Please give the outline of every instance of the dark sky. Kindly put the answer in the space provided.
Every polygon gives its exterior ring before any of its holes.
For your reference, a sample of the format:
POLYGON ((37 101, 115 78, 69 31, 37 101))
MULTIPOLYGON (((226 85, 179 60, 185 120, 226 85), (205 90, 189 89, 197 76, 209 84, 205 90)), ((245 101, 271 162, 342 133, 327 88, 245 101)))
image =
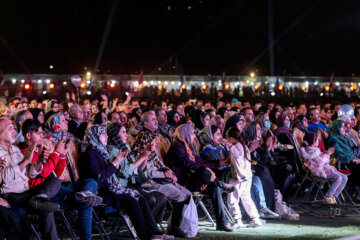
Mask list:
MULTIPOLYGON (((269 75, 269 56, 266 50, 268 43, 268 15, 267 0, 119 0, 99 68, 101 74, 108 70, 114 74, 133 74, 143 70, 145 74, 178 74, 181 68, 185 74, 220 74, 224 71, 228 74, 246 74, 257 69, 259 75, 269 75), (161 71, 157 70, 162 65, 161 71)), ((108 0, 25 0, 0 0, 0 70, 4 73, 68 73, 83 72, 85 66, 93 70, 112 3, 108 0), (53 70, 48 69, 50 65, 54 66, 53 70)), ((273 0, 274 39, 281 37, 274 46, 275 60, 275 74, 310 75, 320 75, 329 76, 333 70, 339 76, 359 75, 360 37, 360 1, 308 0, 273 0)))

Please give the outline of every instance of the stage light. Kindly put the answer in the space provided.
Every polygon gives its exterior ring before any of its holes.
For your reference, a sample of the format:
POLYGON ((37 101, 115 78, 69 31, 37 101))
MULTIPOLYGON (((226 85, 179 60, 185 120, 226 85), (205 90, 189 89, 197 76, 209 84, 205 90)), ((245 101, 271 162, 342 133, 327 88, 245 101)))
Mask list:
POLYGON ((326 86, 325 89, 326 91, 330 91, 330 86, 326 86))
POLYGON ((161 90, 163 89, 163 85, 158 85, 158 89, 161 90))
POLYGON ((354 91, 355 89, 354 85, 353 87, 352 85, 350 88, 350 91, 354 91))
POLYGON ((277 88, 281 91, 284 89, 283 85, 281 85, 277 88))
POLYGON ((30 84, 26 83, 24 86, 25 89, 28 90, 30 89, 30 84))
POLYGON ((251 78, 255 77, 255 73, 253 72, 251 72, 250 75, 251 78))
POLYGON ((185 90, 186 89, 186 85, 184 84, 182 84, 181 88, 185 90))
POLYGON ((202 85, 202 89, 205 90, 207 89, 207 85, 203 84, 205 85, 202 85))
POLYGON ((42 91, 43 95, 47 94, 47 91, 43 91, 43 93, 42 91))
POLYGON ((91 72, 87 72, 87 76, 90 77, 91 76, 91 72))
POLYGON ((306 87, 304 86, 303 85, 301 89, 304 91, 306 90, 306 87))
POLYGON ((82 82, 80 85, 81 88, 85 88, 86 85, 85 82, 82 82))
POLYGON ((134 84, 134 85, 136 88, 140 86, 138 81, 137 80, 134 84))
POLYGON ((49 68, 52 69, 55 67, 52 65, 50 65, 49 68))
POLYGON ((225 87, 226 90, 229 90, 230 89, 230 85, 228 84, 226 84, 225 87))
POLYGON ((50 89, 53 89, 55 87, 54 83, 50 83, 49 86, 50 89))
POLYGON ((259 85, 255 85, 254 88, 256 90, 260 89, 259 88, 259 85))

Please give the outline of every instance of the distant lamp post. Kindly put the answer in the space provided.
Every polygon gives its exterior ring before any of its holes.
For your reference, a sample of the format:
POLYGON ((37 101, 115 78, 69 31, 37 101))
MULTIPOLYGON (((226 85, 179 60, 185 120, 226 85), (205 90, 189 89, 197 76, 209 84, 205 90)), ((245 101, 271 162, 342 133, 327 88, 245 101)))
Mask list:
POLYGON ((255 77, 255 73, 253 72, 251 72, 250 75, 251 78, 254 78, 255 77))

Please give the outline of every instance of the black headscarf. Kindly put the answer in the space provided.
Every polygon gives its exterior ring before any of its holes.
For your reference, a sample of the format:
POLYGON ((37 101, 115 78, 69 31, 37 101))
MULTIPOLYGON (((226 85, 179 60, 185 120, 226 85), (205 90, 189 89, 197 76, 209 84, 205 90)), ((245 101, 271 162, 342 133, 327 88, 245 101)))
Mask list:
POLYGON ((176 122, 174 120, 174 116, 179 113, 175 110, 172 110, 168 112, 167 115, 167 122, 170 126, 175 127, 176 127, 176 122))
POLYGON ((233 127, 237 128, 236 124, 240 121, 240 117, 241 116, 236 115, 232 116, 227 120, 224 128, 223 137, 226 137, 226 132, 232 127, 233 127))
POLYGON ((306 134, 307 132, 308 134, 308 128, 304 127, 303 123, 303 119, 307 117, 304 115, 298 115, 293 121, 292 126, 293 128, 296 127, 302 131, 302 132, 306 134))
POLYGON ((119 133, 123 125, 122 125, 118 123, 112 123, 114 124, 110 124, 107 129, 108 139, 108 145, 112 145, 115 146, 120 149, 124 148, 126 144, 122 142, 119 136, 119 133))
POLYGON ((40 113, 41 112, 45 113, 44 112, 42 109, 38 108, 30 108, 29 110, 31 113, 33 117, 33 119, 38 120, 38 117, 40 113))
POLYGON ((274 109, 270 111, 269 116, 269 120, 270 118, 271 123, 276 124, 277 124, 276 113, 280 111, 279 108, 274 108, 274 109))

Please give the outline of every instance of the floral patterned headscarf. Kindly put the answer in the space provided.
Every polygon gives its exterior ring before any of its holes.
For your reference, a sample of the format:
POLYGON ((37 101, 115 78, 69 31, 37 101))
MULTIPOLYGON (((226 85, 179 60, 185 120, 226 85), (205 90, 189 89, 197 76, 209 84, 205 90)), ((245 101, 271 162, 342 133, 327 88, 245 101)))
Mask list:
POLYGON ((60 128, 61 123, 60 122, 60 116, 64 116, 63 112, 59 111, 51 116, 45 123, 44 126, 44 131, 45 131, 47 135, 46 138, 56 143, 57 143, 62 140, 75 140, 75 139, 70 133, 62 131, 60 128))

